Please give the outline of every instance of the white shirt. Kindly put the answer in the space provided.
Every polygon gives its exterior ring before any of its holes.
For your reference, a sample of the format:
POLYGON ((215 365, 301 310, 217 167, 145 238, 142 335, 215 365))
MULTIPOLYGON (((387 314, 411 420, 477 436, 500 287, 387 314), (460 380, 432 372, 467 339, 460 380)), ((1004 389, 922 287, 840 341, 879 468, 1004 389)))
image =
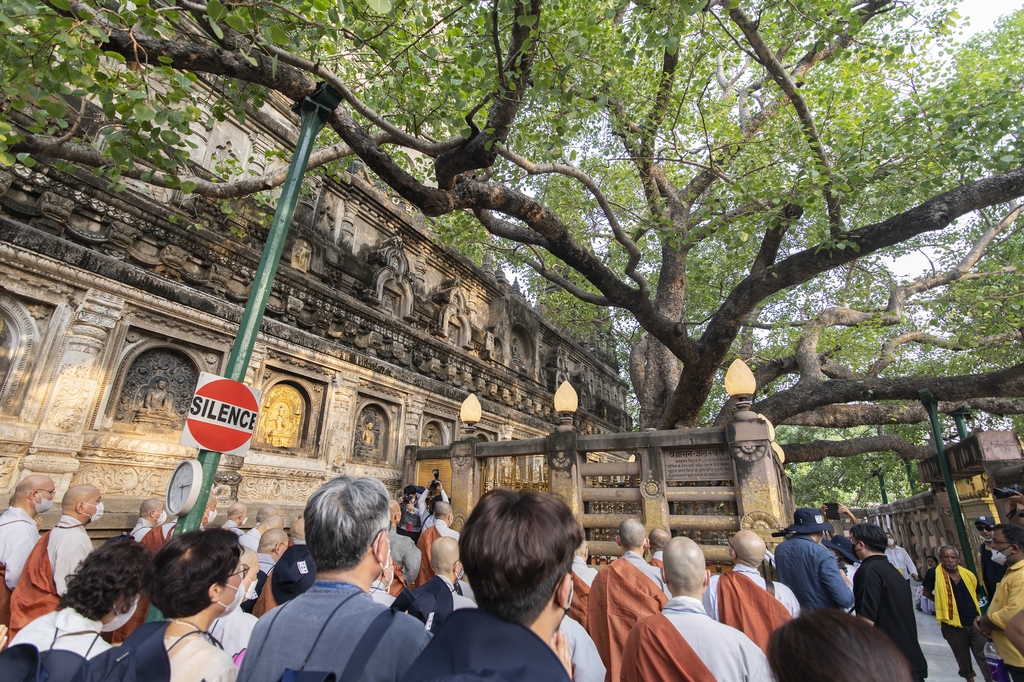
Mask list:
MULTIPOLYGON (((717 575, 712 575, 708 586, 703 595, 702 602, 707 614, 716 621, 720 620, 718 609, 718 582, 721 576, 717 575)), ((789 587, 781 583, 773 581, 775 589, 775 598, 783 605, 794 619, 800 616, 800 605, 795 595, 789 587)), ((733 572, 738 573, 752 580, 755 584, 764 589, 766 584, 764 579, 755 568, 742 564, 737 563, 734 567, 733 572)))
POLYGON ((652 553, 652 560, 656 560, 663 561, 663 551, 657 551, 652 553))
POLYGON ((574 555, 572 566, 572 570, 575 575, 585 582, 588 586, 592 586, 593 580, 596 578, 598 571, 588 566, 584 560, 580 557, 574 555))
POLYGON ((905 549, 897 545, 893 547, 887 547, 884 554, 891 564, 899 570, 905 579, 910 580, 912 575, 918 574, 918 569, 905 549))
POLYGON ((237 608, 226 616, 214 620, 209 629, 210 634, 220 642, 224 651, 233 657, 247 648, 249 639, 258 618, 237 608))
POLYGON ((145 519, 140 517, 130 534, 136 542, 140 542, 145 536, 154 526, 154 525, 145 519))
POLYGON ((370 597, 376 602, 386 607, 390 608, 395 600, 395 597, 391 596, 385 587, 385 585, 378 580, 376 580, 371 584, 370 597))
POLYGON ((774 682, 765 654, 743 633, 708 617, 700 601, 689 597, 681 596, 669 600, 662 612, 675 627, 713 675, 717 682, 774 682))
POLYGON ((661 577, 661 573, 660 569, 652 566, 645 561, 642 556, 635 552, 631 551, 627 551, 622 558, 626 560, 637 568, 653 581, 658 588, 671 598, 671 594, 661 577))
POLYGON ((445 522, 441 520, 437 520, 435 524, 441 536, 448 537, 459 540, 460 536, 459 532, 450 529, 445 522))
POLYGON ((604 682, 606 670, 595 644, 583 626, 567 616, 564 616, 559 628, 565 635, 569 645, 573 669, 573 682, 604 682))
POLYGON ((25 643, 33 645, 40 651, 47 651, 52 649, 70 651, 91 659, 112 647, 100 637, 102 622, 91 620, 79 614, 72 609, 68 608, 46 614, 34 620, 18 633, 10 643, 11 646, 25 643))
MULTIPOLYGON (((421 521, 421 530, 424 531, 435 524, 436 520, 433 515, 428 513, 426 506, 426 499, 430 491, 428 487, 418 496, 416 505, 417 511, 421 521)), ((440 494, 442 501, 449 502, 449 499, 445 491, 441 490, 440 494)))
POLYGON ((16 587, 26 560, 39 538, 39 535, 35 521, 26 511, 18 507, 9 507, 0 517, 0 562, 5 568, 5 584, 12 590, 16 587))
POLYGON ((223 525, 222 524, 222 529, 231 531, 235 534, 240 537, 246 533, 242 530, 235 521, 231 519, 227 519, 223 525))
POLYGON ((62 515, 57 526, 52 529, 48 545, 48 556, 50 560, 57 594, 62 597, 65 593, 67 588, 66 580, 69 576, 76 572, 79 565, 94 548, 83 524, 76 518, 66 515, 62 515))
POLYGON ((258 553, 259 542, 262 534, 256 526, 251 529, 240 536, 238 542, 244 548, 249 549, 254 553, 258 553))

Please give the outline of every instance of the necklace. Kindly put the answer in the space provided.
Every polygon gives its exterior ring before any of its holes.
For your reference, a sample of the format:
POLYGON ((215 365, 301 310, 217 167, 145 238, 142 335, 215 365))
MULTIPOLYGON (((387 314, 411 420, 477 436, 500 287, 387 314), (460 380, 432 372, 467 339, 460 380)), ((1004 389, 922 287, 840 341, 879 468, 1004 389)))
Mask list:
POLYGON ((196 632, 203 634, 206 634, 201 628, 194 624, 190 622, 184 620, 174 619, 170 619, 170 622, 180 625, 187 626, 191 628, 196 632))

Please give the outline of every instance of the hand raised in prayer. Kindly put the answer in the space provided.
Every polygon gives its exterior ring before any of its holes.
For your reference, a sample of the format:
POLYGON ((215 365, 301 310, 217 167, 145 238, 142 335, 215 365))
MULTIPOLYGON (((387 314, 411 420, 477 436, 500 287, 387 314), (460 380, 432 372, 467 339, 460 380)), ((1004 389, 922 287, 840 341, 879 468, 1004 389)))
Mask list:
POLYGON ((570 678, 573 679, 573 666, 571 658, 571 653, 567 636, 561 630, 557 630, 554 634, 549 644, 565 668, 570 678))

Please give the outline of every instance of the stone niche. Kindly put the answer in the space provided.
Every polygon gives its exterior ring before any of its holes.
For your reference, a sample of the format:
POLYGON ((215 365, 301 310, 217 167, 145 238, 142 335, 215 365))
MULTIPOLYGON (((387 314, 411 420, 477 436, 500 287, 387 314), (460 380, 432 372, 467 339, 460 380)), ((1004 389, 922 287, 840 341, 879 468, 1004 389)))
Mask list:
POLYGON ((183 427, 189 403, 194 393, 199 374, 199 362, 188 351, 169 345, 144 344, 149 346, 125 358, 115 381, 116 400, 112 402, 112 430, 127 431, 162 437, 178 437, 183 427))
POLYGON ((314 458, 319 456, 318 427, 321 421, 326 391, 326 383, 277 370, 267 370, 262 391, 261 415, 254 439, 254 447, 268 453, 314 458))
POLYGON ((423 423, 420 436, 420 447, 432 447, 446 445, 452 443, 453 424, 450 420, 428 414, 424 414, 423 419, 423 423))
POLYGON ((359 402, 356 421, 353 430, 352 463, 386 467, 396 467, 398 462, 395 428, 397 422, 398 410, 397 406, 375 398, 363 397, 359 402))

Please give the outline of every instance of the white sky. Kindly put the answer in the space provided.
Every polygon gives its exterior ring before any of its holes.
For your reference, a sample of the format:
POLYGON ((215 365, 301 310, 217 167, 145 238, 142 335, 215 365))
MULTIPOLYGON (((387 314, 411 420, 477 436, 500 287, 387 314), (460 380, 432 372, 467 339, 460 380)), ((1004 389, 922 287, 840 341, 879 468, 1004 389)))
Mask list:
MULTIPOLYGON (((958 7, 958 11, 964 23, 964 30, 960 40, 967 40, 975 34, 993 28, 998 19, 1022 7, 1024 0, 961 0, 958 7)), ((895 259, 892 264, 895 273, 902 278, 911 279, 931 268, 928 260, 923 253, 917 252, 895 259)))

